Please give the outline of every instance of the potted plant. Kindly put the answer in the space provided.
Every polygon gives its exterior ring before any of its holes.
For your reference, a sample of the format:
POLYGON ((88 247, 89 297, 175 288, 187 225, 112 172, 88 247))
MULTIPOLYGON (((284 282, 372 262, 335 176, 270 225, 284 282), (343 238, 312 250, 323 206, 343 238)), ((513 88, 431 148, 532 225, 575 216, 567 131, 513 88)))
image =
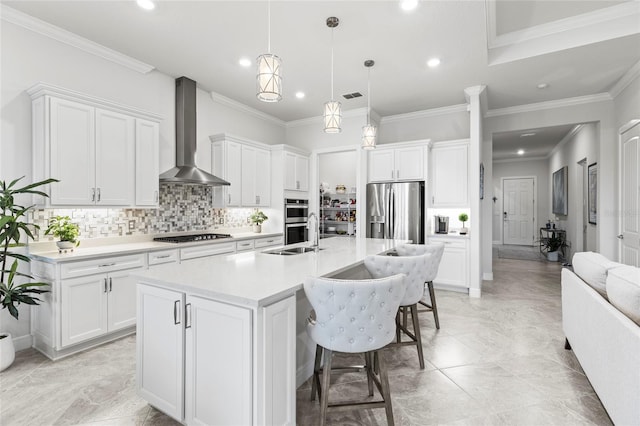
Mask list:
POLYGON ((465 213, 461 213, 458 217, 458 218, 462 223, 462 228, 461 228, 459 233, 462 235, 466 235, 468 233, 468 229, 464 226, 465 222, 469 219, 467 214, 465 213))
MULTIPOLYGON (((41 186, 58 180, 50 179, 30 184, 21 188, 14 187, 23 177, 10 182, 0 181, 0 267, 0 304, 3 309, 8 309, 10 315, 17 319, 19 318, 18 306, 22 303, 29 305, 38 305, 39 299, 35 296, 49 291, 41 288, 49 284, 37 282, 29 282, 33 277, 17 270, 21 261, 27 263, 31 261, 27 255, 8 250, 13 247, 22 246, 21 237, 33 238, 32 229, 39 229, 37 225, 28 223, 22 219, 33 206, 26 207, 16 204, 15 197, 21 195, 37 195, 48 197, 47 194, 36 189, 41 186), (27 282, 18 283, 26 280, 27 282)), ((12 338, 9 333, 0 333, 0 371, 5 369, 13 362, 15 355, 12 338)))
POLYGON ((557 262, 559 257, 559 252, 562 248, 567 247, 563 239, 560 235, 554 233, 547 238, 542 239, 542 245, 544 249, 547 253, 547 259, 550 261, 557 262))
POLYGON ((49 225, 44 235, 52 235, 60 239, 56 243, 60 251, 71 249, 73 252, 73 248, 78 246, 80 243, 77 238, 79 235, 79 226, 76 224, 71 222, 71 218, 68 216, 55 216, 49 220, 49 225))
POLYGON ((250 217, 250 221, 253 225, 253 232, 258 233, 260 233, 262 229, 261 227, 262 223, 268 219, 268 217, 260 210, 256 210, 250 217))

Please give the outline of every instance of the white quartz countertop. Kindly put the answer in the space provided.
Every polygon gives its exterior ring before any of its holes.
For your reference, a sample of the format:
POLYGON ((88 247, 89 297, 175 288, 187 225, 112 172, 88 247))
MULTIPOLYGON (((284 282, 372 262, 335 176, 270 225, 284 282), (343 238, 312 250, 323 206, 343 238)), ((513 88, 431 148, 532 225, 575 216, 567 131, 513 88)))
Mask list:
POLYGON ((259 233, 244 232, 232 234, 232 238, 225 238, 217 240, 212 240, 182 243, 174 243, 156 242, 152 240, 152 237, 145 241, 124 242, 118 243, 116 239, 107 244, 95 243, 98 245, 92 245, 90 241, 81 241, 81 245, 71 252, 59 253, 53 244, 44 245, 44 249, 32 248, 30 246, 29 254, 32 259, 50 263, 57 263, 92 259, 111 255, 130 254, 169 249, 176 249, 194 246, 227 243, 235 241, 239 241, 283 236, 283 233, 259 233))
MULTIPOLYGON (((394 248, 396 244, 409 241, 356 238, 341 238, 335 237, 320 240, 320 251, 293 255, 277 255, 256 251, 194 260, 180 264, 160 265, 146 271, 132 274, 138 281, 184 292, 190 295, 200 296, 230 303, 255 307, 268 305, 293 294, 301 288, 306 276, 330 276, 361 263, 367 255, 384 253, 394 248)), ((306 246, 309 242, 292 245, 287 247, 306 246)))

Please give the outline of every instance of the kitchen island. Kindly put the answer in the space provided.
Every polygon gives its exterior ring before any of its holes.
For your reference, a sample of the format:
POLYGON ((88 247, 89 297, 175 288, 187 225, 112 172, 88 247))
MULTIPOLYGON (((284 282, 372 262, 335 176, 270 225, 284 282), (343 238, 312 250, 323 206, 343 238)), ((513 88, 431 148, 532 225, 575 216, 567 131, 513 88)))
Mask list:
MULTIPOLYGON (((359 266, 367 255, 383 253, 392 249, 402 241, 356 238, 330 238, 321 240, 320 251, 289 255, 280 255, 263 252, 250 252, 195 261, 179 265, 168 265, 134 275, 138 282, 137 333, 137 385, 139 394, 153 406, 185 424, 295 424, 296 374, 305 375, 304 360, 296 359, 296 342, 304 332, 304 319, 309 311, 301 312, 296 318, 296 304, 301 303, 302 285, 307 276, 340 276, 359 266)), ((290 246, 303 246, 309 243, 290 246)))

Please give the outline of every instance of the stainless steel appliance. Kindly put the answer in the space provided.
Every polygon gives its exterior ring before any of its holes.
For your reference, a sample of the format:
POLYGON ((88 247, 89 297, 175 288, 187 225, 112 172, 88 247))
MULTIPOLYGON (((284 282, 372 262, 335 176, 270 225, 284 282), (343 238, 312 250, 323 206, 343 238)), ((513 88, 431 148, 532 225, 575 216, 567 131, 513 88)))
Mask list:
POLYGON ((213 240, 233 237, 229 234, 207 233, 205 234, 183 235, 160 237, 155 237, 154 240, 158 242, 177 243, 192 242, 213 240))
POLYGON ((367 185, 366 236, 370 238, 407 239, 419 244, 425 244, 425 230, 424 223, 425 213, 424 182, 415 182, 381 183, 371 183, 367 185))
POLYGON ((439 234, 446 234, 448 233, 448 229, 449 217, 443 216, 434 216, 434 233, 439 234))
POLYGON ((307 199, 294 199, 286 198, 284 201, 284 222, 285 230, 284 228, 285 244, 292 244, 307 241, 308 237, 307 220, 309 207, 307 199))

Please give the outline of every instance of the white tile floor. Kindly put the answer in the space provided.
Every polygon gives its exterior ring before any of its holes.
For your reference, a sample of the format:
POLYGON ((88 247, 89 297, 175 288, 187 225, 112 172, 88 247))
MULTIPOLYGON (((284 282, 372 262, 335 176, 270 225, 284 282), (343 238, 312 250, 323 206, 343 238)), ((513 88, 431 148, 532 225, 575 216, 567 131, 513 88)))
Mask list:
MULTIPOLYGON (((559 265, 554 263, 496 259, 494 265, 494 281, 484 283, 482 299, 472 299, 461 293, 436 291, 440 314, 441 330, 435 330, 431 314, 420 314, 426 362, 426 370, 419 371, 414 347, 388 349, 390 380, 395 421, 400 425, 450 424, 455 425, 563 425, 612 424, 571 351, 565 351, 561 326, 559 265)), ((23 425, 64 425, 81 424, 104 425, 172 425, 177 423, 150 407, 135 394, 135 335, 53 363, 33 350, 19 352, 13 366, 0 375, 0 424, 4 426, 23 425)), ((386 423, 383 409, 329 414, 331 424, 373 425, 386 423)), ((309 425, 317 423, 318 403, 309 401, 309 386, 307 382, 297 392, 297 424, 309 425)), ((367 384, 356 373, 337 377, 330 396, 337 398, 365 390, 367 384)))

